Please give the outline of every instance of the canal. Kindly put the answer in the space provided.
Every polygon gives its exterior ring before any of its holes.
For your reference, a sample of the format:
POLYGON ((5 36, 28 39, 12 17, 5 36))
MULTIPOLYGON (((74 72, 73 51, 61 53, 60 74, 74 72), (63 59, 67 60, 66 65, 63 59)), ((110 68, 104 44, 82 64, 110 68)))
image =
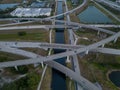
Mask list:
POLYGON ((13 8, 18 5, 19 5, 19 3, 15 3, 13 4, 0 4, 0 10, 4 10, 8 8, 13 8))
MULTIPOLYGON (((62 73, 57 70, 53 69, 52 70, 52 81, 51 86, 52 90, 67 90, 66 83, 66 76, 62 73)), ((64 34, 64 28, 62 29, 56 29, 55 36, 55 43, 62 43, 60 44, 65 43, 64 34)), ((57 14, 59 14, 63 13, 63 7, 62 3, 64 3, 62 1, 58 1, 57 4, 58 4, 57 7, 57 14)), ((63 65, 65 65, 65 63, 66 57, 58 59, 55 60, 55 61, 63 65)), ((55 49, 54 50, 54 54, 61 53, 61 52, 65 52, 65 50, 55 49)), ((64 16, 60 16, 55 19, 59 20, 63 20, 64 18, 64 16)), ((57 25, 60 24, 59 25, 63 23, 56 23, 57 25)))

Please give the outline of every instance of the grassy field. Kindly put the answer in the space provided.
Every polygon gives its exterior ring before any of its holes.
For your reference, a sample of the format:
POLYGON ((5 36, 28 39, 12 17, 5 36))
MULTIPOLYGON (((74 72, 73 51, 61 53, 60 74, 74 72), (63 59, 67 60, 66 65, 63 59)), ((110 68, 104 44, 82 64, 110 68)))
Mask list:
POLYGON ((65 39, 65 43, 68 44, 69 42, 69 36, 67 28, 64 32, 65 39))
POLYGON ((116 42, 112 41, 109 43, 104 46, 110 48, 120 49, 120 38, 118 38, 118 40, 116 42))
POLYGON ((86 29, 79 29, 81 30, 77 30, 75 33, 79 38, 77 44, 81 44, 88 45, 99 41, 107 37, 107 34, 103 33, 101 33, 98 35, 96 34, 98 33, 92 30, 86 29))
POLYGON ((108 55, 98 53, 96 54, 92 53, 88 55, 86 55, 82 58, 79 57, 79 62, 82 76, 83 76, 89 80, 95 83, 95 82, 99 82, 103 89, 104 90, 120 90, 108 79, 107 74, 110 70, 119 69, 120 69, 120 56, 108 55))
POLYGON ((51 78, 52 72, 50 67, 48 67, 45 74, 41 87, 41 89, 39 90, 51 90, 51 78))
POLYGON ((20 48, 23 50, 35 53, 42 56, 46 56, 48 52, 46 50, 38 48, 20 48))
POLYGON ((35 71, 31 70, 31 72, 27 73, 26 77, 24 77, 20 79, 15 81, 16 82, 8 83, 4 84, 2 88, 0 87, 1 90, 35 90, 36 89, 38 84, 41 77, 41 72, 43 71, 39 68, 35 69, 33 70, 35 71))
POLYGON ((0 52, 0 62, 13 60, 25 59, 25 57, 18 55, 8 53, 4 52, 0 52))
POLYGON ((67 90, 75 90, 75 84, 73 80, 68 77, 66 78, 67 90))
POLYGON ((49 40, 49 33, 45 30, 19 30, 21 31, 15 30, 17 31, 13 30, 15 31, 0 31, 1 32, 0 35, 0 40, 3 41, 35 41, 48 42, 49 40), (22 36, 20 36, 19 37, 18 32, 21 32, 22 31, 26 32, 26 35, 22 36))
MULTIPOLYGON (((67 90, 75 90, 75 82, 71 79, 68 77, 66 77, 66 80, 67 90)), ((72 62, 67 62, 66 65, 67 68, 72 69, 72 62)))
MULTIPOLYGON (((21 75, 22 74, 27 73, 27 76, 18 80, 17 80, 14 82, 7 84, 7 83, 3 85, 5 86, 1 87, 0 86, 0 90, 29 90, 27 89, 31 90, 35 90, 36 89, 41 76, 42 70, 42 68, 40 66, 36 68, 35 69, 33 65, 27 65, 25 66, 18 66, 18 72, 17 69, 16 71, 14 67, 8 68, 4 68, 4 70, 2 74, 1 73, 1 77, 15 78, 17 75, 21 75)), ((17 55, 4 52, 0 52, 0 62, 7 61, 11 61, 16 60, 25 59, 27 58, 19 55, 17 55)))
MULTIPOLYGON (((82 57, 79 56, 78 59, 79 57, 79 63, 82 76, 83 76, 89 80, 94 83, 97 82, 99 82, 103 89, 104 90, 119 90, 108 78, 108 72, 112 71, 113 70, 120 70, 120 56, 111 55, 96 53, 97 54, 93 53, 89 53, 89 55, 86 55, 82 57)), ((85 30, 85 31, 84 30, 75 32, 79 37, 86 37, 90 39, 91 40, 95 39, 97 35, 97 33, 93 31, 85 30)), ((105 45, 105 47, 110 47, 120 49, 120 40, 119 37, 116 43, 113 43, 113 41, 105 45)), ((95 42, 90 42, 86 40, 81 40, 81 38, 78 42, 79 44, 83 44, 87 45, 95 42)), ((108 35, 107 36, 108 38, 108 35)))
POLYGON ((114 32, 119 32, 120 30, 119 28, 104 28, 110 30, 114 32))
POLYGON ((5 24, 12 23, 12 21, 0 21, 0 25, 5 24))

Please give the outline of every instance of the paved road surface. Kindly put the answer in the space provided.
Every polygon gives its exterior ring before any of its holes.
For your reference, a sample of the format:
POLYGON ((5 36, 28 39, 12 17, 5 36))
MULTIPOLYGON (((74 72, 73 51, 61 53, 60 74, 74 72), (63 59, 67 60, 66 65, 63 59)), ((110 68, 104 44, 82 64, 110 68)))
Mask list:
MULTIPOLYGON (((77 50, 77 49, 85 47, 84 45, 77 45, 63 44, 50 43, 38 42, 12 42, 8 41, 10 42, 5 41, 4 43, 4 41, 0 41, 0 45, 5 46, 5 45, 9 47, 16 48, 27 48, 25 47, 34 48, 39 48, 46 49, 50 48, 55 49, 64 49, 73 50, 77 50)), ((120 50, 116 49, 106 48, 99 47, 91 50, 89 51, 96 52, 97 52, 109 54, 120 55, 120 50)))
MULTIPOLYGON (((76 81, 86 89, 89 90, 99 90, 96 86, 81 76, 80 76, 75 73, 73 73, 75 72, 71 70, 62 65, 61 65, 58 63, 54 61, 49 61, 51 62, 48 61, 46 62, 45 63, 54 68, 62 72, 71 78, 76 81)), ((41 63, 43 61, 40 59, 44 58, 40 56, 39 57, 36 61, 36 59, 30 60, 32 61, 26 60, 24 60, 12 61, 7 64, 8 63, 4 63, 0 64, 0 69, 2 66, 3 68, 5 64, 5 67, 11 67, 9 65, 13 66, 26 65, 29 63, 29 64, 32 63, 30 64, 36 63, 37 60, 37 63, 41 63)), ((30 52, 26 51, 22 50, 20 51, 22 52, 23 51, 23 53, 25 52, 26 52, 26 54, 19 53, 21 52, 18 52, 17 54, 25 56, 32 58, 36 58, 37 54, 36 55, 33 53, 35 55, 30 56, 32 55, 28 56, 30 52)), ((13 53, 13 50, 11 51, 12 48, 8 47, 7 50, 11 50, 9 52, 13 53)), ((16 50, 19 51, 19 50, 20 49, 14 49, 14 54, 16 54, 16 50)), ((6 48, 6 46, 3 46, 3 48, 6 48)))
MULTIPOLYGON (((83 48, 80 48, 74 51, 70 51, 57 54, 45 57, 41 58, 34 58, 37 60, 35 62, 34 59, 30 59, 26 60, 29 61, 25 64, 39 63, 40 63, 40 59, 41 59, 41 62, 49 61, 60 58, 68 56, 73 55, 84 52, 88 52, 88 51, 96 48, 111 41, 115 39, 120 36, 120 32, 119 32, 114 35, 110 37, 105 39, 93 44, 87 46, 83 48)), ((1 69, 3 67, 13 66, 17 65, 21 65, 21 64, 18 60, 18 64, 16 60, 16 62, 14 61, 10 61, 12 62, 1 62, 0 65, 1 69)), ((24 63, 23 61, 22 64, 24 63)))

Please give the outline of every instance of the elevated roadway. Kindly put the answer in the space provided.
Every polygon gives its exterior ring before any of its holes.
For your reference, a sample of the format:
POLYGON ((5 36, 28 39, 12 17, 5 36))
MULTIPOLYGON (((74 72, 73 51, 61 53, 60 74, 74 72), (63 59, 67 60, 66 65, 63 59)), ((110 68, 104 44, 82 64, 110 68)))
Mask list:
MULTIPOLYGON (((102 46, 102 45, 114 40, 120 36, 120 32, 119 32, 115 34, 114 35, 107 38, 96 43, 86 46, 87 47, 77 49, 77 50, 65 52, 53 55, 41 58, 35 58, 36 60, 35 62, 34 59, 30 59, 26 60, 29 61, 25 64, 39 63, 41 62, 39 60, 41 59, 42 62, 54 60, 60 58, 67 56, 78 54, 83 52, 87 52, 100 46, 102 46)), ((8 67, 13 66, 15 66, 15 64, 18 65, 20 64, 21 66, 20 62, 18 63, 14 63, 14 61, 10 61, 12 62, 1 62, 0 64, 0 68, 8 67)), ((23 61, 24 63, 24 60, 23 61)))
POLYGON ((120 12, 120 6, 116 4, 110 2, 106 0, 95 0, 96 2, 103 3, 103 4, 108 6, 120 12))
POLYGON ((0 30, 16 30, 29 29, 42 29, 40 28, 49 29, 53 28, 51 29, 56 28, 73 28, 71 26, 65 25, 27 25, 25 26, 21 26, 17 27, 19 26, 6 27, 1 27, 0 30))
MULTIPOLYGON (((26 47, 33 48, 41 48, 46 49, 50 48, 55 49, 63 49, 72 50, 76 50, 80 48, 87 47, 83 45, 76 45, 64 44, 60 44, 50 43, 52 44, 48 43, 44 43, 40 42, 42 43, 38 42, 5 42, 1 41, 0 44, 1 46, 5 46, 13 48, 28 48, 26 47)), ((90 50, 90 51, 94 52, 98 52, 108 54, 120 55, 120 50, 115 49, 98 47, 98 48, 90 50)), ((0 47, 1 51, 2 49, 2 47, 0 47)), ((22 53, 23 55, 25 54, 23 53, 22 53)), ((18 52, 20 51, 15 51, 18 52)))
MULTIPOLYGON (((86 89, 89 90, 99 90, 99 88, 94 85, 84 78, 80 76, 79 76, 68 69, 64 67, 63 66, 58 64, 55 62, 53 64, 53 61, 49 62, 49 60, 54 60, 56 58, 60 58, 70 55, 79 54, 77 53, 85 52, 87 50, 91 49, 96 48, 101 45, 111 41, 112 39, 113 41, 116 37, 114 36, 120 36, 120 32, 118 32, 118 33, 108 38, 94 44, 88 46, 84 48, 77 49, 76 51, 70 51, 58 54, 45 57, 40 57, 39 59, 39 55, 37 58, 30 59, 20 60, 15 61, 1 62, 0 64, 0 68, 9 67, 23 65, 31 64, 36 63, 47 62, 47 65, 48 63, 51 67, 52 66, 58 70, 59 70, 64 73, 70 77, 71 77, 75 80, 82 86, 86 89)), ((6 46, 4 46, 0 45, 1 46, 3 47, 1 48, 6 48, 6 46)), ((9 48, 7 48, 8 51, 11 51, 11 49, 9 50, 9 48)), ((16 51, 15 52, 16 54, 16 51)))
POLYGON ((120 22, 120 20, 116 15, 109 11, 101 5, 93 0, 93 1, 97 6, 101 8, 105 11, 115 19, 116 19, 116 21, 120 22))
MULTIPOLYGON (((79 76, 80 74, 80 69, 78 61, 77 55, 72 55, 71 58, 72 56, 71 60, 72 66, 72 67, 76 74, 77 73, 79 76)), ((74 44, 75 44, 75 40, 73 34, 73 30, 72 29, 68 29, 68 31, 69 43, 74 44)), ((79 84, 75 82, 76 88, 76 90, 82 90, 82 88, 79 84)), ((68 9, 68 8, 66 0, 64 0, 66 11, 67 13, 68 9)), ((71 21, 70 18, 69 13, 67 16, 66 14, 67 20, 67 21, 71 21)), ((68 55, 67 58, 68 59, 70 59, 70 57, 68 55)), ((68 25, 69 25, 69 24, 68 23, 68 25)), ((67 61, 68 61, 69 60, 67 60, 67 61)))
POLYGON ((102 28, 120 28, 120 25, 115 25, 109 24, 111 25, 107 24, 109 25, 99 24, 94 24, 96 25, 92 24, 94 25, 90 24, 87 26, 90 26, 102 28))
POLYGON ((55 20, 56 22, 67 23, 70 25, 34 25, 30 26, 32 25, 22 26, 17 27, 19 26, 4 27, 1 27, 0 30, 16 30, 29 29, 37 29, 44 28, 48 30, 50 28, 69 28, 74 29, 74 27, 77 27, 77 29, 80 28, 86 28, 98 31, 104 32, 110 34, 115 34, 115 32, 107 30, 108 29, 99 28, 93 25, 92 26, 83 24, 81 24, 73 22, 59 20, 55 20))
POLYGON ((77 49, 76 51, 70 51, 58 54, 45 57, 41 58, 28 59, 24 60, 13 61, 3 62, 0 63, 0 68, 9 67, 15 66, 18 65, 16 66, 29 64, 38 63, 45 62, 50 60, 54 60, 55 59, 64 57, 69 55, 73 55, 81 52, 85 52, 87 50, 94 49, 92 48, 97 48, 97 47, 110 41, 115 39, 116 37, 114 36, 119 36, 120 34, 120 32, 118 32, 118 33, 108 38, 94 44, 88 46, 84 48, 77 49))
MULTIPOLYGON (((43 63, 47 64, 52 67, 60 71, 68 76, 79 83, 82 87, 88 90, 100 90, 96 87, 98 86, 96 86, 81 76, 80 76, 75 73, 73 73, 75 72, 58 63, 54 61, 49 61, 51 62, 48 61, 43 63)), ((17 54, 21 55, 20 54, 23 56, 24 56, 28 55, 26 56, 30 58, 35 58, 37 57, 35 56, 39 57, 39 62, 39 63, 43 61, 40 60, 42 57, 43 56, 37 56, 39 55, 26 51, 22 50, 20 51, 24 53, 25 52, 27 53, 25 54, 23 54, 19 52, 17 54), (29 54, 29 53, 34 54, 32 56, 30 55, 29 54)), ((16 61, 13 61, 13 63, 9 62, 9 64, 11 64, 12 66, 12 64, 16 66, 18 66, 17 63, 19 63, 19 65, 25 65, 29 62, 26 60, 20 60, 16 61)), ((10 50, 11 53, 13 53, 13 50, 11 51, 12 48, 9 47, 6 49, 10 50)), ((15 50, 14 48, 14 54, 16 54, 16 50, 19 51, 19 49, 17 49, 15 50)), ((28 63, 35 63, 33 62, 37 61, 34 59, 34 61, 32 62, 32 61, 28 63)), ((3 46, 3 48, 6 48, 6 46, 3 46)), ((6 66, 9 67, 9 66, 10 65, 6 66)))

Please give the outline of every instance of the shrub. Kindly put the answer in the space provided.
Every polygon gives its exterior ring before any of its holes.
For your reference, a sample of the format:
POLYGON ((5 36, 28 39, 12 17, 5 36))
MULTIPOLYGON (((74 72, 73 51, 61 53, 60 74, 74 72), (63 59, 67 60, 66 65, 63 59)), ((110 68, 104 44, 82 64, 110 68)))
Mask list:
POLYGON ((24 31, 22 31, 17 33, 19 34, 17 35, 21 36, 25 36, 27 33, 24 31))

